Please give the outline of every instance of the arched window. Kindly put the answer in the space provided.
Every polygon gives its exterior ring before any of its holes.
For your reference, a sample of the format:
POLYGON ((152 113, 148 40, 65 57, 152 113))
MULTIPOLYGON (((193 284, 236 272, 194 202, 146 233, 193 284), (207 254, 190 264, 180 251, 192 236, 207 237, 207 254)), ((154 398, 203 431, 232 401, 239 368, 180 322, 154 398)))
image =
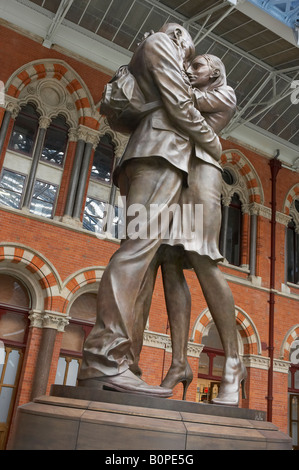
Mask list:
MULTIPOLYGON (((205 327, 201 341, 200 341, 204 346, 203 350, 200 355, 199 361, 197 391, 196 400, 202 402, 211 402, 212 399, 217 396, 221 380, 224 364, 224 353, 222 343, 218 331, 214 322, 210 320, 210 323, 205 327)), ((244 349, 241 334, 242 328, 236 321, 238 347, 240 355, 244 353, 244 349)))
POLYGON ((240 266, 241 262, 242 217, 241 201, 237 193, 234 193, 231 199, 229 206, 222 206, 222 220, 220 236, 220 249, 225 259, 231 264, 236 266, 240 266))
POLYGON ((67 146, 69 127, 64 117, 59 115, 51 120, 45 119, 41 121, 34 105, 29 103, 21 108, 20 112, 16 119, 11 137, 5 162, 5 166, 2 170, 0 178, 0 204, 19 209, 26 207, 30 212, 43 217, 52 218, 54 214, 55 205, 62 176, 62 167, 67 146), (44 163, 51 164, 56 167, 49 171, 49 167, 44 163), (31 163, 28 162, 28 156, 32 157, 31 163))
POLYGON ((0 373, 0 449, 4 449, 10 425, 19 379, 29 326, 28 313, 31 304, 31 300, 28 291, 21 281, 10 275, 0 273, 0 373))
POLYGON ((96 314, 97 294, 93 293, 85 293, 78 297, 74 302, 71 307, 69 314, 71 318, 70 322, 65 329, 62 341, 60 356, 57 369, 55 384, 62 385, 76 385, 78 372, 80 367, 84 342, 96 320, 96 314))
POLYGON ((298 338, 291 344, 289 361, 290 359, 291 365, 289 371, 288 383, 289 401, 289 426, 290 436, 292 437, 293 445, 293 449, 299 450, 299 338, 298 338))
POLYGON ((288 224, 286 238, 287 246, 286 248, 287 252, 286 261, 287 267, 286 265, 287 271, 287 281, 295 284, 299 284, 299 234, 297 230, 296 231, 296 226, 294 220, 290 220, 292 221, 288 224))
POLYGON ((15 121, 13 129, 9 143, 8 148, 16 152, 19 152, 28 156, 32 156, 37 135, 39 126, 39 115, 36 110, 35 106, 29 103, 22 107, 15 121))

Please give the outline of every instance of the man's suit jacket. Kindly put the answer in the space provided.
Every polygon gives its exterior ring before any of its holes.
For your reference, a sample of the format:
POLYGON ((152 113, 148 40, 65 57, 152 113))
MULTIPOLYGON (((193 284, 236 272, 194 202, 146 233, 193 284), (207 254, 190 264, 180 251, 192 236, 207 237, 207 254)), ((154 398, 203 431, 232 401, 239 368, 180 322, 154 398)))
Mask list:
POLYGON ((216 162, 221 158, 221 145, 217 136, 194 106, 190 93, 189 87, 184 80, 182 73, 183 64, 180 54, 180 48, 164 33, 155 33, 143 41, 136 50, 129 65, 129 70, 134 76, 147 102, 162 100, 162 107, 144 117, 140 122, 138 126, 131 136, 124 154, 121 160, 120 165, 129 160, 135 158, 157 156, 163 157, 176 167, 187 173, 191 154, 195 145, 200 146, 204 152, 208 152, 216 162))

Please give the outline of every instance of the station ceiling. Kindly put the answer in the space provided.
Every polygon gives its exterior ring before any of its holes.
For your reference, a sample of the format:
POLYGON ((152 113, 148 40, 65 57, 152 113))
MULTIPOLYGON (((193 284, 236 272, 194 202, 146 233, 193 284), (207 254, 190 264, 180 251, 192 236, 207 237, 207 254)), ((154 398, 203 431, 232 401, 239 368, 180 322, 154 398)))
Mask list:
POLYGON ((299 17, 299 1, 257 0, 232 0, 228 1, 196 0, 17 0, 17 2, 35 9, 51 18, 51 23, 43 42, 50 48, 58 29, 64 24, 78 31, 84 31, 95 39, 103 39, 110 42, 113 47, 132 54, 144 32, 151 30, 158 31, 165 22, 177 22, 184 25, 189 31, 195 43, 197 53, 211 53, 221 58, 226 66, 228 82, 236 91, 238 102, 238 110, 233 121, 224 133, 228 134, 241 125, 246 125, 287 144, 293 151, 297 149, 299 158, 299 103, 299 56, 298 39, 299 17))

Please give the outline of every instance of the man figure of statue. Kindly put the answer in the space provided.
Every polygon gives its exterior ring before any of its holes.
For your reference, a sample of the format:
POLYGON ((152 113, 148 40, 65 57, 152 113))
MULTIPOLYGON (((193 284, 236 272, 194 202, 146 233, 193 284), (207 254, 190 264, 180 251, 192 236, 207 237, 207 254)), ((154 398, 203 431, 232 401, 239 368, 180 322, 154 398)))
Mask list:
MULTIPOLYGON (((134 204, 140 204, 146 209, 147 219, 142 229, 146 236, 135 239, 134 234, 127 233, 127 237, 112 257, 104 273, 99 287, 96 323, 84 345, 83 360, 78 379, 79 385, 164 397, 172 396, 172 389, 149 385, 130 371, 129 367, 134 361, 132 350, 133 327, 136 321, 136 303, 146 273, 161 244, 166 228, 161 225, 159 211, 150 212, 151 204, 156 207, 178 203, 182 188, 187 178, 193 143, 198 145, 218 162, 221 155, 221 146, 218 138, 195 107, 189 93, 190 91, 182 72, 184 62, 191 60, 194 53, 194 45, 188 32, 181 25, 167 24, 160 32, 147 36, 136 50, 129 65, 129 70, 135 78, 147 102, 161 100, 162 104, 161 108, 150 113, 141 119, 136 129, 131 136, 120 164, 118 182, 122 196, 126 197, 127 210, 134 204), (150 238, 148 230, 152 223, 156 227, 160 227, 157 238, 150 238)), ((127 229, 133 217, 128 216, 126 222, 127 229)))

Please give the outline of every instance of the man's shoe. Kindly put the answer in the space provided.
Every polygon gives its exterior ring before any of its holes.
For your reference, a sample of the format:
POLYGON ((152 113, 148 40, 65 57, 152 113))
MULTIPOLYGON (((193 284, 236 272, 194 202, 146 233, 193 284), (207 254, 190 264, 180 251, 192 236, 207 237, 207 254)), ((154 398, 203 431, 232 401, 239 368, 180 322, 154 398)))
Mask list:
POLYGON ((101 389, 106 390, 111 390, 115 391, 133 393, 160 398, 167 398, 172 396, 172 390, 158 386, 152 386, 147 384, 141 379, 133 374, 130 370, 126 370, 126 371, 117 375, 111 376, 105 376, 80 380, 78 380, 78 385, 81 386, 101 389))

